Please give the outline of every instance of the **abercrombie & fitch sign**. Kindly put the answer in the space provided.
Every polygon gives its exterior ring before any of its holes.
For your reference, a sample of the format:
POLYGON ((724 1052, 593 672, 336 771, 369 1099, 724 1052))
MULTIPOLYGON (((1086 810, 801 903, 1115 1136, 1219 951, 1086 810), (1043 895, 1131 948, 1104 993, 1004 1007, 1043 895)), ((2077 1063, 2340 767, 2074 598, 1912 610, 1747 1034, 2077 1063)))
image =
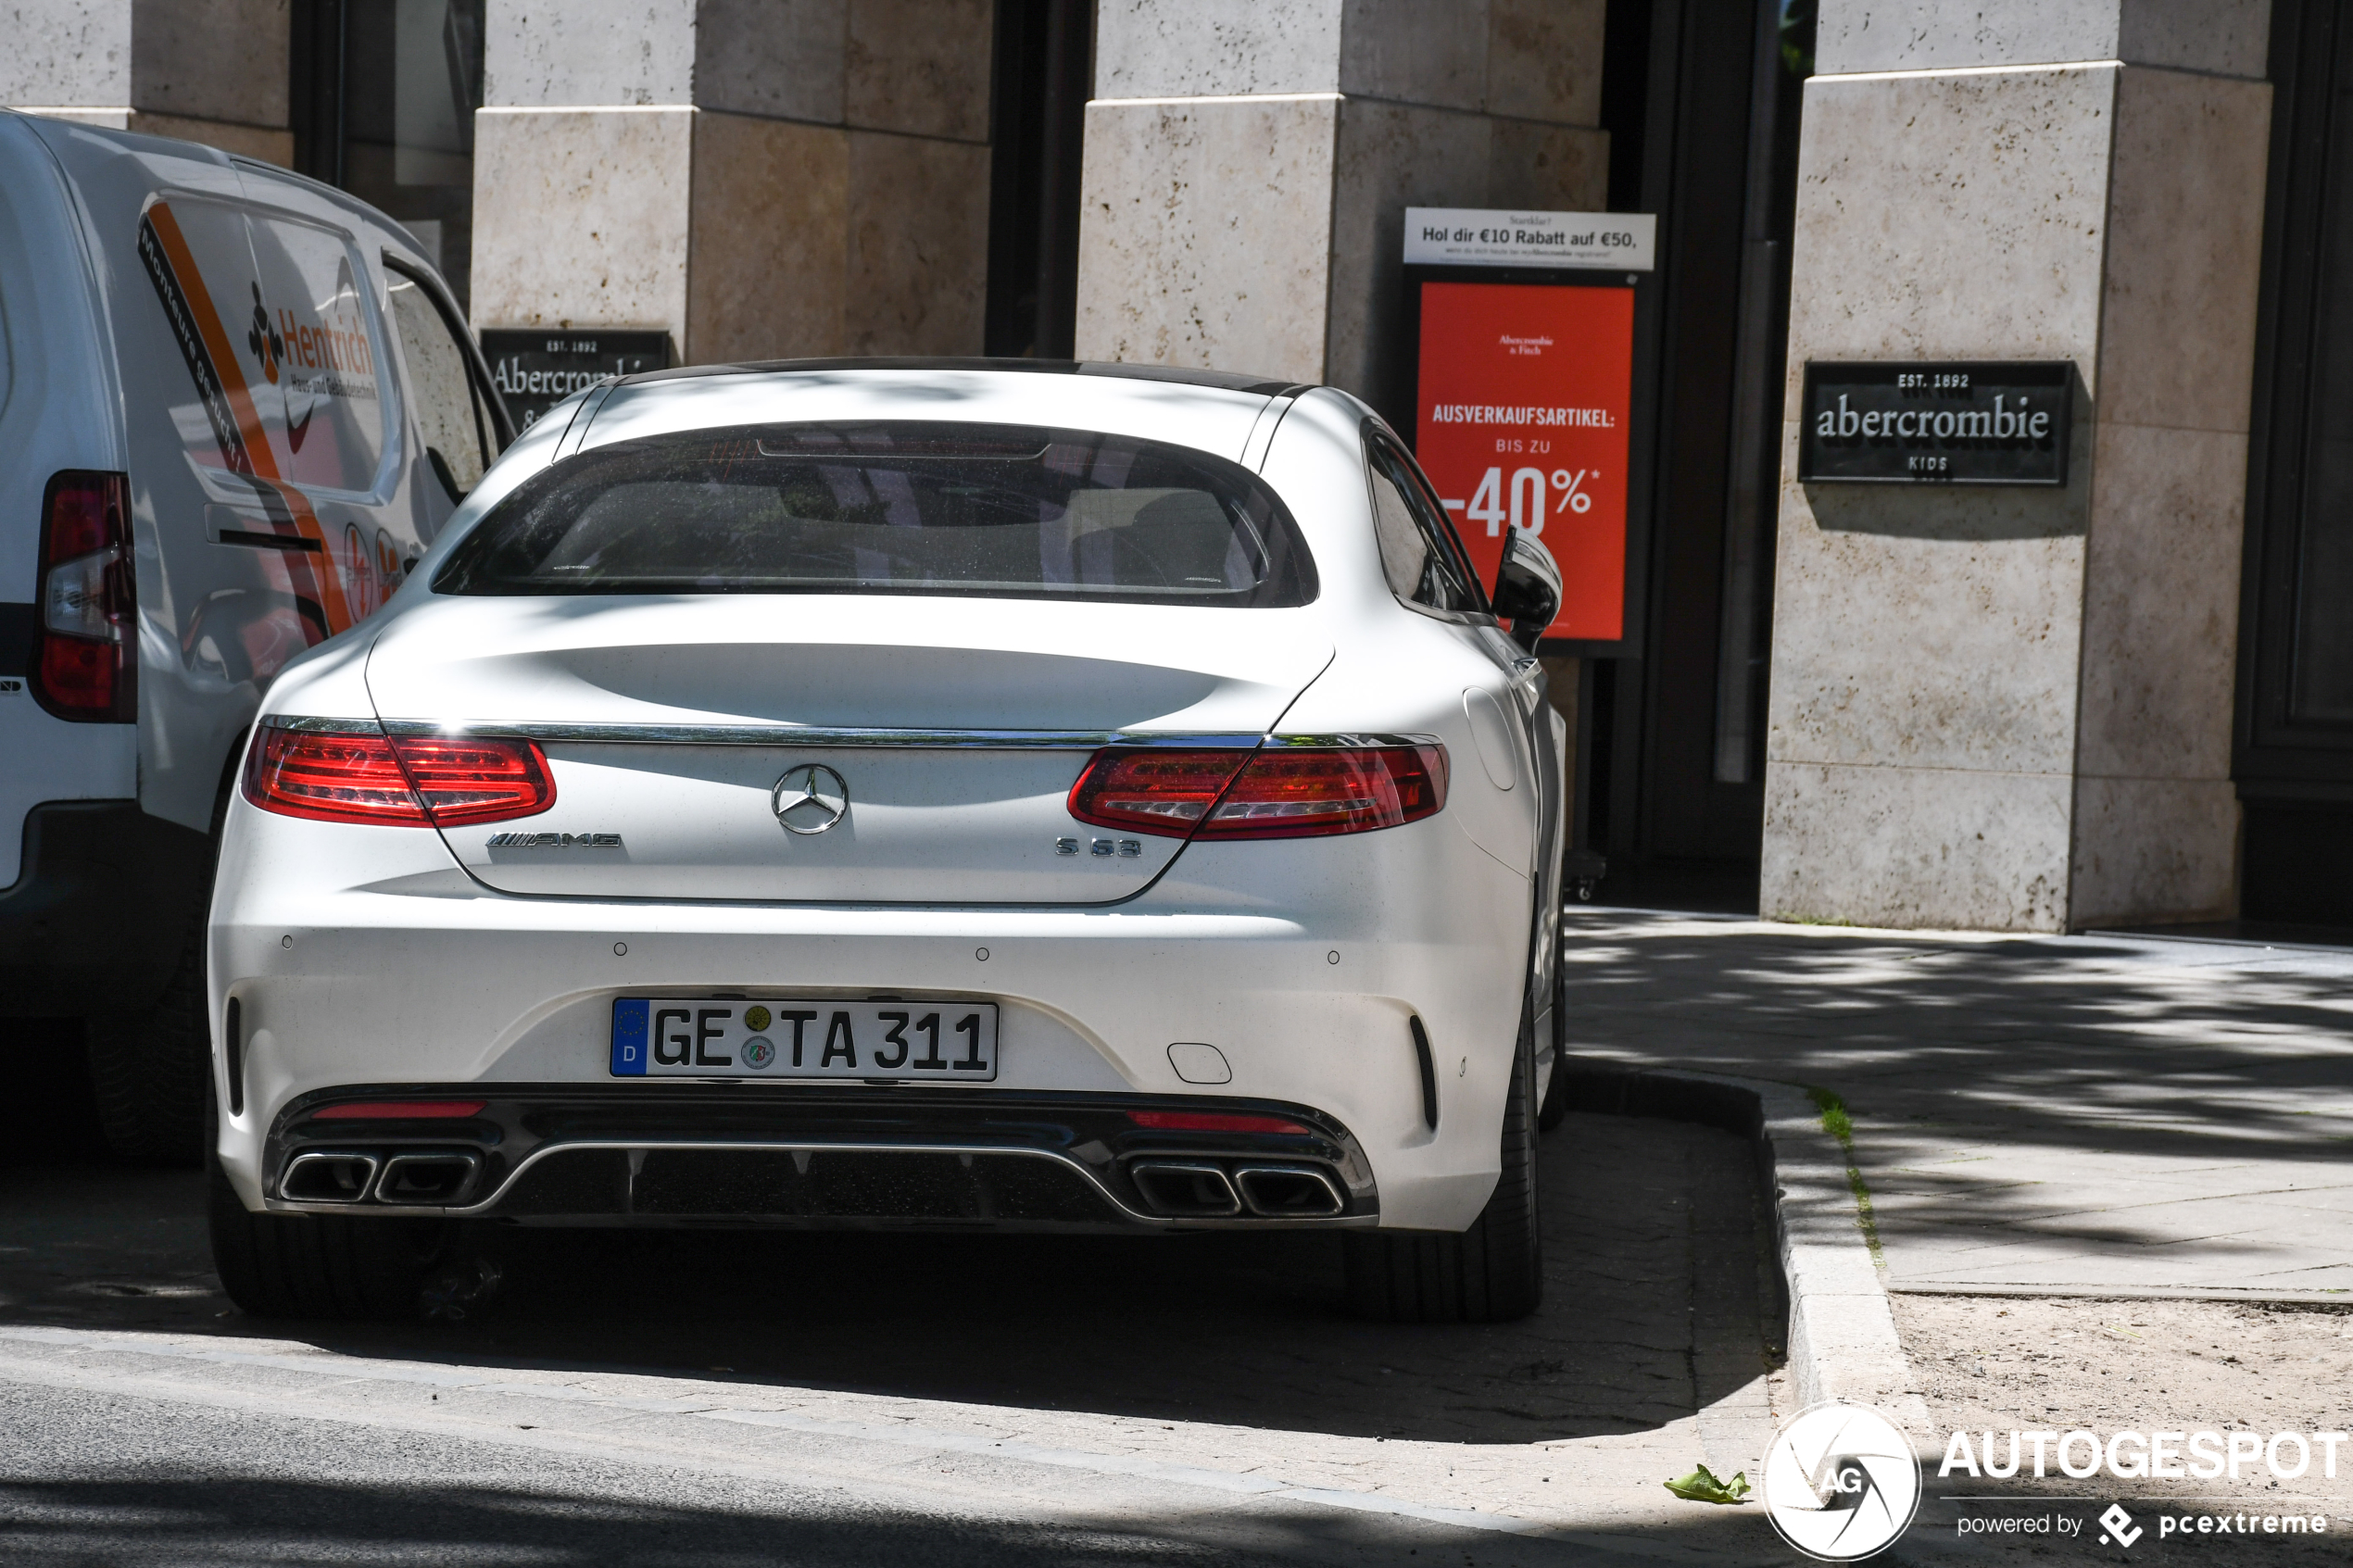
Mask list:
POLYGON ((1804 483, 1851 483, 2062 485, 2066 483, 2073 365, 2058 362, 1809 363, 1806 366, 1798 477, 1804 483))

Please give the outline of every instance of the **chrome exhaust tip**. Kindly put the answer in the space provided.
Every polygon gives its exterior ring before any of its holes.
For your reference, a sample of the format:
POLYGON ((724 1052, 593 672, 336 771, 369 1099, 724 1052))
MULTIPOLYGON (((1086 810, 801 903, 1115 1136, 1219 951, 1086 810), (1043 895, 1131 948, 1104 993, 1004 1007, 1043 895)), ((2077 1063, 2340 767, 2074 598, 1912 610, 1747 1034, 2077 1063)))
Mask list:
POLYGON ((1327 1217, 1340 1214, 1345 1207, 1342 1197, 1327 1174, 1317 1167, 1302 1166, 1247 1166, 1235 1172, 1234 1180, 1252 1213, 1264 1217, 1327 1217))
POLYGON ((372 1193, 376 1202, 394 1205, 435 1207, 460 1204, 471 1195, 481 1169, 480 1156, 472 1150, 453 1149, 401 1153, 386 1159, 372 1193))
POLYGON ((288 1163, 279 1182, 280 1197, 290 1201, 356 1204, 364 1200, 375 1180, 380 1162, 376 1155, 362 1151, 308 1150, 296 1155, 288 1163))
POLYGON ((1242 1205, 1225 1172, 1214 1164, 1160 1160, 1140 1161, 1129 1167, 1129 1174, 1147 1205, 1156 1212, 1176 1217, 1229 1217, 1242 1212, 1242 1205))

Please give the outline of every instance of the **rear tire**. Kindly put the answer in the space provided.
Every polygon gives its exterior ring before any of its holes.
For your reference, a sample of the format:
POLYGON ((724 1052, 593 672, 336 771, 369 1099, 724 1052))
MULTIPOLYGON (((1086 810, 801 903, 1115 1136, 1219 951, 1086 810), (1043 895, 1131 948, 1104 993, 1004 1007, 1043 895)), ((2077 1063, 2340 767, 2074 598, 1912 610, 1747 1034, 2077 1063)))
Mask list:
POLYGON ((1501 1135, 1501 1170, 1495 1190, 1472 1227, 1459 1235, 1352 1231, 1343 1235, 1347 1296, 1353 1313, 1371 1320, 1403 1323, 1500 1323, 1526 1317, 1541 1304, 1542 1279, 1535 1108, 1533 1018, 1524 1010, 1512 1083, 1505 1103, 1501 1135))
POLYGON ((214 1154, 208 1151, 210 1237, 216 1269, 231 1299, 248 1315, 269 1318, 380 1320, 420 1316, 427 1274, 448 1254, 455 1228, 450 1221, 260 1213, 246 1210, 214 1154))
POLYGON ((84 1032, 90 1077, 102 1131, 110 1148, 122 1158, 155 1164, 192 1166, 203 1156, 204 1109, 210 1094, 211 1052, 205 989, 205 909, 193 910, 174 970, 160 999, 152 1009, 125 1017, 103 1014, 87 1018, 84 1032))

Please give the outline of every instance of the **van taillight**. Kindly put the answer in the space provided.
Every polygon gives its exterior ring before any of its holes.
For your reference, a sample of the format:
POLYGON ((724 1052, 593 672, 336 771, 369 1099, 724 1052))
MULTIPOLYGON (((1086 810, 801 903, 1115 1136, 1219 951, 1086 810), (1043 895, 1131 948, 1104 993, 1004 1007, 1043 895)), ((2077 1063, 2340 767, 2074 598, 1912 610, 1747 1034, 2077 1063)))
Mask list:
POLYGON ((32 690, 44 708, 58 717, 83 721, 135 722, 138 645, 127 475, 119 473, 70 470, 54 474, 44 493, 38 597, 42 614, 32 690))
POLYGON ((502 821, 536 814, 552 807, 557 794, 543 752, 529 740, 437 736, 388 738, 375 728, 323 731, 269 725, 255 738, 243 778, 243 792, 253 804, 276 813, 323 821, 439 827, 502 821))
POLYGON ((1081 822, 1165 836, 1224 839, 1315 836, 1392 827, 1433 814, 1444 807, 1449 767, 1444 747, 1434 744, 1273 746, 1253 752, 1108 749, 1096 753, 1071 791, 1067 809, 1081 822))

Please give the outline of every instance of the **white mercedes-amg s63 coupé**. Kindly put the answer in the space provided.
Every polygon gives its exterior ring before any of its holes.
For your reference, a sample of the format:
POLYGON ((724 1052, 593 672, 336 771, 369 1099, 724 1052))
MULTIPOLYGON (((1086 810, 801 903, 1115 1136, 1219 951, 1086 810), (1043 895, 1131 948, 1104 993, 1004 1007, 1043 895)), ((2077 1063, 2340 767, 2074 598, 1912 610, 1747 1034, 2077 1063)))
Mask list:
POLYGON ((1491 604, 1431 487, 1382 420, 1344 392, 1229 375, 1104 365, 872 360, 695 368, 627 377, 558 407, 497 462, 382 613, 289 666, 268 693, 227 818, 208 936, 217 1102, 211 1227, 220 1273, 237 1303, 260 1314, 365 1315, 402 1310, 459 1223, 1063 1230, 1340 1229, 1357 1310, 1395 1320, 1507 1319, 1540 1296, 1536 1131, 1554 1074, 1563 733, 1529 650, 1561 594, 1549 554, 1515 534, 1491 604))

